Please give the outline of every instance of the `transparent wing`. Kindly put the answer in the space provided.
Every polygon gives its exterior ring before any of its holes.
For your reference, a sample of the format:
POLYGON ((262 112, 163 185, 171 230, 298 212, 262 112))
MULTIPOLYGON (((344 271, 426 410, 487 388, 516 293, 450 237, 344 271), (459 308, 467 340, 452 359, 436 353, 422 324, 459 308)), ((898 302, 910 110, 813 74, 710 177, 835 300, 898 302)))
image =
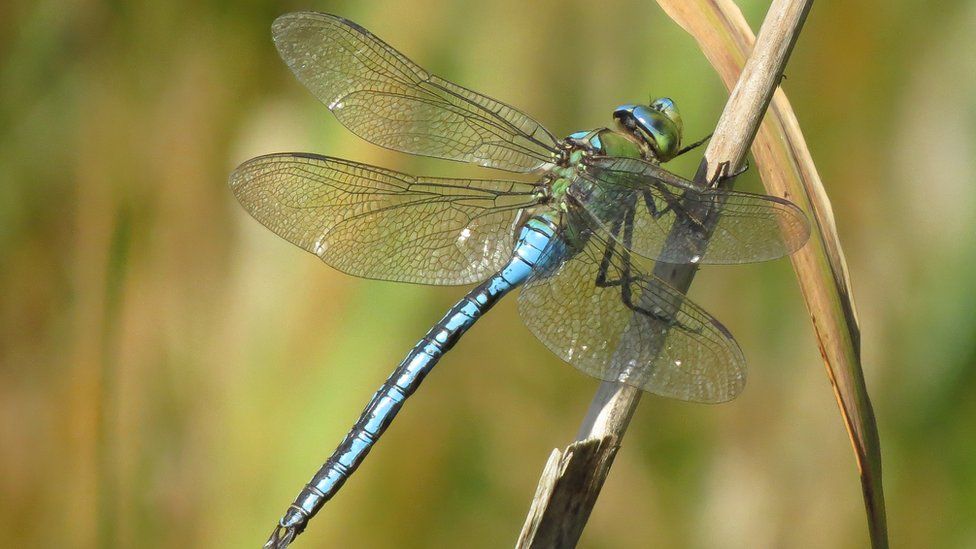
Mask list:
POLYGON ((765 261, 791 254, 803 246, 811 233, 805 214, 793 203, 776 197, 719 189, 699 190, 690 182, 654 164, 639 159, 615 157, 594 157, 589 159, 583 178, 596 185, 597 190, 581 201, 597 223, 607 229, 626 216, 631 215, 632 242, 626 244, 633 252, 653 260, 670 263, 731 264, 765 261), (719 213, 706 247, 700 246, 705 235, 706 219, 719 213), (682 223, 686 229, 680 235, 671 233, 675 223, 682 223), (636 212, 630 214, 619 204, 635 203, 636 212))
POLYGON ((313 253, 335 268, 354 276, 395 281, 445 285, 469 284, 483 279, 508 262, 514 245, 514 225, 520 208, 537 202, 534 185, 514 181, 436 178, 421 178, 351 161, 308 154, 285 153, 256 157, 239 166, 230 176, 230 186, 242 205, 252 216, 281 237, 313 253))
MULTIPOLYGON (((600 380, 620 381, 659 395, 688 401, 712 403, 732 400, 745 385, 745 360, 734 338, 717 320, 664 282, 638 270, 627 251, 614 241, 605 239, 599 234, 584 230, 570 240, 581 242, 579 251, 556 268, 534 273, 524 286, 519 297, 519 311, 526 325, 551 351, 583 372, 600 380)), ((570 212, 570 227, 577 230, 586 220, 572 218, 583 214, 570 212)))
POLYGON ((301 12, 282 15, 273 24, 273 37, 281 56, 300 81, 333 112, 342 124, 362 138, 384 147, 409 153, 475 163, 484 166, 519 172, 527 172, 547 167, 557 153, 555 138, 537 122, 514 108, 430 74, 363 28, 350 21, 328 14, 301 12))

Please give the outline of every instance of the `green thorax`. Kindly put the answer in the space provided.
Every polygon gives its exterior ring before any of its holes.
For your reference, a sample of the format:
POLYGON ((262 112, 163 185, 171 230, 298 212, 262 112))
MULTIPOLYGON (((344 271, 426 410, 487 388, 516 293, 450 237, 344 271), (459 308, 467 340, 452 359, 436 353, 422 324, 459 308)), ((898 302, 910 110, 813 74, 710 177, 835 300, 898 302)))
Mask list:
POLYGON ((572 183, 580 184, 580 180, 576 176, 582 167, 583 158, 590 155, 599 155, 649 159, 649 151, 633 139, 619 132, 605 128, 595 130, 575 132, 566 138, 565 142, 569 145, 567 159, 564 163, 559 165, 552 169, 552 173, 556 176, 550 184, 550 192, 554 204, 560 209, 567 190, 572 183))

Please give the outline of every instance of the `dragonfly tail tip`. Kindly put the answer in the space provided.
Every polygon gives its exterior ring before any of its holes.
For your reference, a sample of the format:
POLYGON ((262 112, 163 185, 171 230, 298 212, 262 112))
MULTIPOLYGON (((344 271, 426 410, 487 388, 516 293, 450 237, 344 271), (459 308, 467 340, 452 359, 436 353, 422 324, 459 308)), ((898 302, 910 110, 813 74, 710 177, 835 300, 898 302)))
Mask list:
POLYGON ((293 527, 286 527, 279 524, 275 528, 265 545, 262 547, 265 549, 286 549, 294 539, 298 533, 293 527))

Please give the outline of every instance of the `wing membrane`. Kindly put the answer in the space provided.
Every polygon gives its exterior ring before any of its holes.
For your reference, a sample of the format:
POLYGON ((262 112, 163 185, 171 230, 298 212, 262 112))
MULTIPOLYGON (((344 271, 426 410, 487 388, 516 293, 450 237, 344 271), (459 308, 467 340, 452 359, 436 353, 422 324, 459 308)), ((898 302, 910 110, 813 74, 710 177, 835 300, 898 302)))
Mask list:
MULTIPOLYGON (((552 352, 588 375, 607 381, 620 381, 659 395, 689 401, 712 403, 732 400, 745 384, 745 361, 740 349, 730 333, 712 316, 661 280, 640 272, 620 244, 603 238, 598 232, 582 236, 581 250, 557 268, 534 273, 521 290, 518 309, 526 325, 552 352)), ((581 226, 586 220, 579 219, 569 226, 581 226)))
POLYGON ((484 166, 519 172, 527 172, 547 167, 557 152, 555 138, 537 122, 514 108, 430 74, 363 28, 348 20, 327 14, 301 12, 282 15, 273 23, 273 37, 281 56, 301 82, 334 113, 341 123, 361 137, 378 145, 409 153, 475 163, 484 166))
POLYGON ((287 153, 264 156, 247 161, 231 173, 230 186, 245 209, 260 222, 285 239, 319 256, 324 262, 348 274, 368 278, 429 284, 456 285, 477 282, 499 269, 510 258, 514 243, 514 225, 520 208, 536 203, 535 186, 517 181, 435 178, 420 178, 364 164, 316 155, 287 153))
POLYGON ((653 260, 671 263, 732 264, 765 261, 791 254, 801 247, 809 237, 810 229, 806 217, 798 207, 789 201, 775 197, 721 189, 698 190, 692 183, 654 164, 639 159, 615 157, 594 157, 589 160, 583 176, 600 189, 583 203, 595 221, 606 230, 628 213, 624 209, 607 206, 634 202, 636 209, 629 227, 633 234, 631 251, 653 260), (704 249, 706 218, 717 214, 717 221, 704 249), (682 223, 686 230, 682 232, 671 231, 676 223, 682 223))

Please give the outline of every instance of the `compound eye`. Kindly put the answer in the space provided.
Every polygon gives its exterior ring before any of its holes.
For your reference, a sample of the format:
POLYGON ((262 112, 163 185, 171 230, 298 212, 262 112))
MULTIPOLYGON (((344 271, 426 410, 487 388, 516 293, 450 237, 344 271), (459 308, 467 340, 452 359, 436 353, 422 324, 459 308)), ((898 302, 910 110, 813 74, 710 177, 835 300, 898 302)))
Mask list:
POLYGON ((636 123, 632 115, 628 113, 619 114, 619 115, 615 113, 614 117, 618 124, 624 128, 628 130, 632 131, 636 128, 636 123))
POLYGON ((663 97, 655 100, 650 104, 650 108, 661 113, 673 122, 679 133, 681 133, 683 128, 683 122, 679 111, 674 101, 667 97, 663 97))
POLYGON ((629 104, 618 106, 613 112, 613 118, 626 127, 631 129, 635 127, 634 114, 634 110, 638 106, 629 104))
POLYGON ((654 101, 649 105, 656 110, 665 111, 674 108, 674 102, 669 98, 659 98, 654 101))
POLYGON ((639 107, 634 110, 634 118, 640 131, 657 158, 661 161, 666 161, 674 157, 680 145, 680 129, 672 118, 666 113, 650 107, 639 107))

